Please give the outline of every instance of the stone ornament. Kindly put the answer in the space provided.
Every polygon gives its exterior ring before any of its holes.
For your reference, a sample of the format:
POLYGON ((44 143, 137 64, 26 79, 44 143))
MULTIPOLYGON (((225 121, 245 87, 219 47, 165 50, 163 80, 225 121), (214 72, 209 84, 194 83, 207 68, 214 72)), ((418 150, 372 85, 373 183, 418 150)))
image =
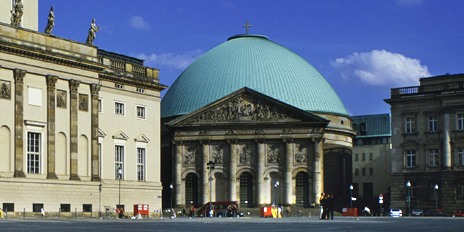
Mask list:
POLYGON ((56 96, 57 106, 59 108, 66 108, 67 106, 66 107, 67 96, 67 92, 63 90, 57 90, 56 96))
POLYGON ((82 111, 88 111, 88 95, 83 94, 79 94, 79 110, 82 111))
POLYGON ((212 148, 212 154, 211 154, 213 162, 216 164, 223 164, 223 160, 224 146, 222 145, 213 145, 212 148))
POLYGON ((199 150, 198 146, 192 145, 188 146, 186 146, 183 152, 183 164, 186 165, 195 165, 196 163, 199 152, 199 150))
POLYGON ((286 113, 276 110, 260 101, 250 98, 245 97, 247 96, 242 96, 233 99, 223 104, 200 115, 196 119, 196 121, 208 121, 212 120, 217 121, 227 121, 250 120, 279 120, 288 119, 289 117, 286 113))
POLYGON ((251 165, 251 162, 254 151, 250 144, 244 144, 242 145, 238 145, 238 159, 239 165, 251 165))
POLYGON ((3 99, 11 99, 11 83, 8 81, 0 81, 0 98, 3 99))
POLYGON ((280 144, 268 144, 267 147, 266 151, 267 157, 267 163, 279 163, 281 158, 280 152, 281 154, 281 148, 280 144))
POLYGON ((13 9, 13 10, 9 11, 11 12, 11 16, 10 21, 11 21, 11 25, 16 26, 20 26, 22 18, 23 12, 23 8, 24 8, 21 0, 17 0, 15 5, 13 9))
POLYGON ((309 144, 304 143, 302 144, 295 144, 295 149, 296 147, 295 154, 295 163, 298 164, 307 163, 308 161, 308 150, 309 144))
POLYGON ((54 9, 54 7, 52 6, 49 12, 48 21, 47 25, 45 29, 44 33, 48 34, 52 34, 51 33, 55 23, 55 16, 53 11, 54 9))
POLYGON ((89 29, 88 36, 86 42, 86 44, 93 45, 93 42, 96 37, 96 32, 98 32, 100 27, 101 26, 96 26, 95 21, 95 19, 93 19, 89 29))

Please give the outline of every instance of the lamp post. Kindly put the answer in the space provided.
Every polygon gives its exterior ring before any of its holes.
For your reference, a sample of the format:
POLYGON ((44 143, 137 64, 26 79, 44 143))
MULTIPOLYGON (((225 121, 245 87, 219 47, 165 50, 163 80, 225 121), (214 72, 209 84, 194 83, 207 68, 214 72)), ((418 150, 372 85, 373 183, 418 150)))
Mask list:
POLYGON ((435 191, 436 205, 436 209, 438 209, 438 185, 437 183, 434 187, 435 191))
POLYGON ((352 207, 353 203, 353 199, 352 195, 353 189, 353 185, 350 185, 349 189, 350 187, 350 208, 354 208, 352 207))
POLYGON ((119 179, 119 199, 118 208, 120 211, 121 205, 121 181, 123 172, 120 166, 117 171, 119 179))
POLYGON ((209 173, 210 177, 209 178, 210 186, 209 203, 209 209, 210 211, 209 216, 212 217, 212 210, 213 212, 212 208, 211 199, 212 199, 211 195, 212 191, 212 183, 213 177, 212 179, 211 173, 214 168, 214 162, 210 161, 207 164, 207 169, 209 169, 209 173))
POLYGON ((274 185, 275 189, 275 194, 276 194, 275 198, 275 202, 276 208, 280 207, 278 205, 278 192, 277 188, 279 185, 279 181, 277 180, 274 185))
POLYGON ((102 183, 100 183, 99 186, 99 217, 101 217, 101 195, 102 187, 102 183))
POLYGON ((171 183, 169 187, 170 189, 170 211, 172 211, 173 210, 172 205, 172 200, 173 196, 172 198, 173 185, 171 183))
POLYGON ((411 189, 411 183, 408 179, 407 185, 406 183, 407 188, 407 192, 408 196, 407 195, 408 209, 408 216, 412 215, 410 213, 410 205, 411 189))

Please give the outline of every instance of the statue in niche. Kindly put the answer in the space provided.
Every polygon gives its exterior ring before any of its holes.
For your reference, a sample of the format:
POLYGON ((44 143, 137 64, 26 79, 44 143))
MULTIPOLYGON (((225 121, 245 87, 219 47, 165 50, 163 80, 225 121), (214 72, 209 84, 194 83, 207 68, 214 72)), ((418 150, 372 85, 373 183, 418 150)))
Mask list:
POLYGON ((217 145, 219 146, 213 146, 212 157, 214 163, 217 164, 223 164, 223 146, 221 145, 217 145))
POLYGON ((295 159, 296 163, 306 163, 308 161, 307 144, 297 144, 297 150, 295 154, 295 159))
POLYGON ((267 162, 270 163, 279 163, 280 161, 280 149, 279 145, 275 144, 271 144, 268 146, 267 153, 267 162))
POLYGON ((195 164, 197 155, 197 151, 196 147, 193 146, 189 146, 186 150, 184 154, 183 161, 184 159, 184 165, 188 165, 195 164))
POLYGON ((251 164, 252 151, 251 150, 248 145, 244 145, 240 151, 239 156, 239 163, 242 164, 248 165, 251 164))
POLYGON ((47 25, 45 29, 44 33, 48 34, 52 34, 51 33, 55 23, 55 16, 53 11, 54 9, 54 7, 52 6, 49 12, 48 21, 47 25))
POLYGON ((98 32, 100 27, 101 26, 96 26, 95 21, 95 19, 93 19, 89 29, 88 36, 86 41, 86 45, 87 44, 93 45, 93 42, 96 37, 96 32, 98 32))
POLYGON ((21 22, 21 20, 23 13, 23 5, 21 0, 17 0, 15 5, 13 9, 13 10, 9 11, 11 12, 11 16, 10 21, 11 19, 11 25, 16 26, 20 26, 21 22))
POLYGON ((9 82, 3 82, 0 87, 0 98, 6 99, 10 99, 11 97, 11 93, 10 86, 9 82))

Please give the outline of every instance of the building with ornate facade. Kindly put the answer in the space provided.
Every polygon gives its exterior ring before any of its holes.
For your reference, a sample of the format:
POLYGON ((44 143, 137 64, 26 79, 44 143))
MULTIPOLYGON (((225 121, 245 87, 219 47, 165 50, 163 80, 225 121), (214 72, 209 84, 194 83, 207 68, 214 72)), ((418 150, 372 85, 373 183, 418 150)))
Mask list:
POLYGON ((450 211, 464 208, 464 74, 456 74, 431 77, 420 79, 420 86, 407 87, 391 89, 391 98, 384 101, 391 105, 392 129, 392 147, 391 202, 391 206, 395 208, 402 208, 406 213, 409 208, 435 209, 436 207, 445 209, 450 211))
MULTIPOLYGON (((60 211, 62 216, 76 212, 81 215, 95 215, 106 208, 115 209, 119 203, 130 213, 134 204, 148 204, 151 210, 161 208, 160 145, 160 92, 167 87, 159 83, 158 70, 144 66, 142 60, 102 50, 93 45, 66 39, 36 31, 36 27, 11 26, 8 21, 0 23, 0 125, 0 207, 8 211, 10 216, 16 213, 37 214, 43 209, 46 214, 56 214, 60 211), (116 173, 120 167, 122 174, 116 173)), ((24 9, 37 9, 37 1, 23 1, 24 9)), ((12 1, 1 0, 2 17, 11 11, 2 9, 12 1)), ((24 26, 30 25, 28 20, 23 20, 24 26)))
MULTIPOLYGON (((261 35, 244 34, 231 37, 196 60, 184 71, 170 88, 162 100, 162 121, 165 126, 162 136, 162 177, 167 196, 171 182, 175 207, 198 206, 210 201, 238 201, 241 207, 254 207, 275 204, 307 207, 312 204, 319 204, 318 198, 322 192, 332 193, 341 200, 349 194, 348 187, 351 183, 351 146, 355 133, 351 128, 351 120, 341 100, 325 78, 309 63, 293 52, 261 35)), ((164 203, 169 204, 169 199, 165 199, 164 203)))

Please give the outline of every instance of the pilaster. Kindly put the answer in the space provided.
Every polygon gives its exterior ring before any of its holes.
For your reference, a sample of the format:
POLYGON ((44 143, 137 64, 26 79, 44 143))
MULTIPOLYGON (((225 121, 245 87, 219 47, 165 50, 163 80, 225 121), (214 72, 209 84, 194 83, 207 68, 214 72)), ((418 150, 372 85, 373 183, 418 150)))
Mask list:
POLYGON ((284 204, 286 205, 290 205, 294 204, 293 199, 292 201, 293 196, 293 192, 292 179, 293 148, 293 141, 291 140, 287 140, 285 144, 286 144, 285 168, 284 175, 284 204))
POLYGON ((230 159, 229 168, 230 172, 229 173, 229 201, 236 201, 237 197, 236 196, 236 183, 237 161, 236 156, 237 158, 237 146, 236 141, 230 141, 229 145, 230 147, 230 159))
POLYGON ((444 163, 443 168, 446 169, 451 169, 451 153, 450 134, 450 114, 449 112, 445 112, 443 115, 443 150, 444 160, 443 158, 444 163))
POLYGON ((70 180, 80 180, 78 173, 78 89, 80 82, 76 80, 69 80, 70 100, 70 108, 69 106, 70 112, 70 180))
POLYGON ((24 127, 23 120, 24 120, 23 116, 24 108, 24 78, 26 74, 26 70, 14 69, 15 91, 15 158, 14 156, 15 162, 15 166, 14 177, 25 177, 25 174, 23 170, 23 160, 24 154, 23 149, 23 145, 24 137, 23 139, 24 127))
POLYGON ((90 85, 91 95, 91 181, 101 181, 99 166, 100 162, 98 152, 98 133, 99 121, 98 102, 100 87, 100 85, 94 84, 90 85))
POLYGON ((209 194, 208 196, 209 190, 209 184, 208 180, 209 176, 209 171, 207 168, 207 164, 209 160, 209 147, 207 142, 203 142, 202 145, 202 158, 201 167, 202 171, 201 182, 202 204, 208 203, 209 199, 209 194))
POLYGON ((257 199, 256 206, 262 207, 266 202, 266 200, 269 197, 265 195, 265 188, 264 184, 265 182, 264 178, 265 160, 265 146, 264 141, 256 141, 258 142, 257 146, 257 150, 258 156, 257 154, 256 171, 256 193, 257 199))
POLYGON ((55 87, 58 77, 56 76, 48 75, 46 76, 47 86, 47 179, 57 179, 55 171, 55 128, 56 116, 55 111, 56 107, 55 102, 55 87))
POLYGON ((182 200, 182 196, 186 194, 185 193, 182 189, 183 185, 182 184, 182 155, 183 157, 182 150, 182 145, 181 141, 173 141, 173 143, 175 147, 175 152, 173 158, 173 171, 172 173, 174 181, 173 185, 174 189, 174 205, 177 207, 181 206, 185 203, 182 200))
POLYGON ((324 175, 323 171, 324 169, 323 148, 323 143, 322 139, 316 139, 314 143, 314 171, 313 180, 314 202, 319 205, 319 198, 324 188, 324 181, 323 177, 324 175))

